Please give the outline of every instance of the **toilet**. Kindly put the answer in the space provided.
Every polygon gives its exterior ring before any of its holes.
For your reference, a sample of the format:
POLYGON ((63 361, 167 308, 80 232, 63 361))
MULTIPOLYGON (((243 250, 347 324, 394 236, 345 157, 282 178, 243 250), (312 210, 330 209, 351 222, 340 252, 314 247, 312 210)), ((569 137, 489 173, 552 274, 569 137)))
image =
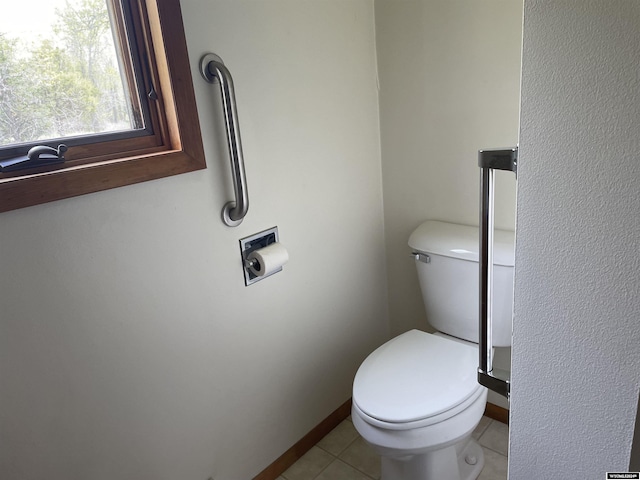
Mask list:
MULTIPOLYGON (((357 371, 353 386, 352 420, 356 429, 381 457, 381 480, 476 480, 484 465, 482 447, 470 436, 484 414, 488 390, 477 383, 478 351, 479 272, 478 259, 479 228, 437 221, 426 221, 411 234, 409 242, 414 257, 428 321, 437 333, 412 330, 404 333, 383 344, 367 357, 357 371)), ((514 250, 514 236, 512 232, 494 230, 492 339, 494 346, 502 347, 511 345, 514 250)))

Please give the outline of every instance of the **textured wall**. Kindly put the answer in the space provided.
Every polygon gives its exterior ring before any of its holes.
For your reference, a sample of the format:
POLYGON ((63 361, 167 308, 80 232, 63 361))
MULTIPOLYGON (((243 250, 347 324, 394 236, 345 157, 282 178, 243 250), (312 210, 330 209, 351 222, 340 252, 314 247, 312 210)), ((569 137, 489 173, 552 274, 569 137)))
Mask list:
POLYGON ((246 480, 259 472, 351 396, 352 377, 363 358, 388 337, 385 279, 373 6, 371 1, 232 0, 181 1, 208 165, 207 170, 0 214, 0 477, 4 480, 195 479, 246 480), (208 50, 220 55, 234 76, 251 202, 244 224, 234 229, 222 225, 219 211, 232 194, 218 93, 199 76, 197 61, 208 50), (291 257, 283 272, 248 288, 244 285, 237 239, 276 225, 291 257))
POLYGON ((569 474, 572 478, 603 479, 606 471, 625 471, 628 466, 640 381, 640 305, 639 299, 640 177, 640 78, 637 71, 640 64, 640 2, 624 0, 604 1, 555 1, 525 0, 525 8, 520 153, 518 189, 514 335, 512 372, 513 386, 510 452, 510 479, 517 480, 552 478, 569 474))

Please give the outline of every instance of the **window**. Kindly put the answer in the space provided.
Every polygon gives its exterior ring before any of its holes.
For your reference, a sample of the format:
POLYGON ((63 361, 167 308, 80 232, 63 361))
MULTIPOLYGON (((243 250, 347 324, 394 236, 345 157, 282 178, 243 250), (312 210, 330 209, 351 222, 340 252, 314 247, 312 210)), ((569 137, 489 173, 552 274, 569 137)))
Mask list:
POLYGON ((27 42, 0 28, 0 165, 13 165, 0 171, 0 212, 83 194, 205 168, 204 156, 180 9, 178 0, 65 0, 55 11, 54 19, 43 36, 34 36, 27 42), (65 144, 64 162, 58 162, 53 155, 42 155, 43 163, 26 160, 27 152, 35 146, 57 147, 65 144))

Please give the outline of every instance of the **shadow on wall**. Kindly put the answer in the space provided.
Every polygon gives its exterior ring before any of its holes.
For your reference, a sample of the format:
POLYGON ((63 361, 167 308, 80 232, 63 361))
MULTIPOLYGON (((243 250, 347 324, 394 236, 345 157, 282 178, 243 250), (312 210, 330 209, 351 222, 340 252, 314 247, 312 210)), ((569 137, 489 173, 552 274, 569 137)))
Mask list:
POLYGON ((638 403, 637 407, 635 424, 633 440, 631 449, 629 469, 630 472, 636 472, 640 471, 640 392, 639 390, 638 399, 638 403))

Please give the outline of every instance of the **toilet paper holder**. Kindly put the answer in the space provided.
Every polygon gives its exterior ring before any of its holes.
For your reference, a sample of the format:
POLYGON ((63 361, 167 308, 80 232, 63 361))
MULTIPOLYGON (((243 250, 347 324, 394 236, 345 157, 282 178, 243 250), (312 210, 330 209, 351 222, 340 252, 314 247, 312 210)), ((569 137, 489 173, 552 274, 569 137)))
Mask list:
POLYGON ((248 286, 272 275, 282 270, 282 267, 274 271, 267 275, 261 276, 256 275, 251 271, 251 267, 255 266, 255 260, 248 258, 253 251, 264 248, 279 241, 278 229, 277 226, 271 228, 239 240, 240 246, 243 269, 244 273, 245 285, 248 286))

